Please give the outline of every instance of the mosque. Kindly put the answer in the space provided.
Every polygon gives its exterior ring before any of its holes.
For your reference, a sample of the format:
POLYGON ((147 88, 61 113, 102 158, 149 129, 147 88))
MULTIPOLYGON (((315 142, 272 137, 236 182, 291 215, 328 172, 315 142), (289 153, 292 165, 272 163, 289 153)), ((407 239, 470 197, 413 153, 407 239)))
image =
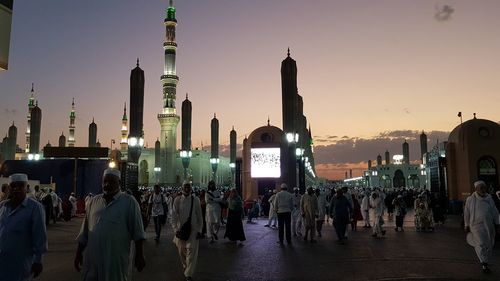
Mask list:
MULTIPOLYGON (((162 97, 162 109, 157 115, 161 130, 154 147, 145 147, 144 140, 143 122, 144 74, 137 59, 136 67, 131 71, 130 88, 129 117, 126 103, 121 118, 121 136, 119 144, 113 149, 114 140, 111 141, 111 148, 105 158, 99 153, 101 160, 109 160, 109 165, 118 167, 124 174, 135 174, 128 171, 135 171, 136 179, 121 176, 141 186, 150 186, 156 183, 166 186, 178 186, 185 180, 189 180, 196 186, 205 187, 211 179, 215 180, 217 185, 234 186, 244 190, 245 199, 252 199, 268 190, 277 188, 281 183, 286 182, 292 187, 296 186, 304 190, 306 185, 312 183, 316 178, 314 165, 313 144, 310 127, 303 112, 303 98, 297 93, 297 71, 296 62, 290 56, 289 50, 281 68, 282 85, 283 130, 269 124, 255 130, 243 142, 243 151, 242 158, 236 158, 236 130, 230 131, 230 157, 219 156, 219 121, 215 114, 211 122, 211 135, 210 152, 203 147, 193 147, 191 143, 191 122, 192 106, 187 95, 182 104, 181 116, 177 114, 176 104, 178 77, 176 71, 176 54, 177 50, 176 33, 177 22, 176 10, 171 0, 164 21, 166 33, 163 45, 164 53, 164 70, 160 78, 163 90, 162 97), (179 150, 177 144, 177 128, 180 122, 182 126, 182 143, 179 150), (261 165, 268 160, 273 169, 267 170, 261 165)), ((2 143, 0 154, 4 160, 47 160, 51 157, 44 157, 44 148, 40 149, 41 110, 35 97, 33 84, 28 102, 27 129, 25 133, 26 145, 23 149, 15 148, 17 137, 17 128, 12 127, 2 143)), ((73 98, 69 115, 69 125, 67 137, 62 132, 57 148, 48 143, 43 147, 52 152, 62 148, 76 151, 80 149, 75 138, 76 124, 76 104, 73 98)), ((98 137, 98 126, 93 119, 89 126, 88 148, 101 148, 98 137)))

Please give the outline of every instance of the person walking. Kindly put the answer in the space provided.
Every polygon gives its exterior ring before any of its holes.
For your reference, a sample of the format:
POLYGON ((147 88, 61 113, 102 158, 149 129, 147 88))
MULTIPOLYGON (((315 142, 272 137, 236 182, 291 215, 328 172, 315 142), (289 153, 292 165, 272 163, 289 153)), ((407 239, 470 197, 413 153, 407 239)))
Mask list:
POLYGON ((74 261, 75 270, 80 271, 83 264, 83 281, 116 281, 129 280, 130 271, 129 267, 130 245, 133 240, 135 245, 134 264, 140 273, 146 265, 143 253, 143 243, 145 236, 139 205, 135 198, 128 194, 120 191, 120 171, 109 168, 104 171, 102 182, 103 193, 95 196, 90 200, 88 211, 85 215, 80 232, 77 238, 78 246, 74 261))
POLYGON ((372 237, 376 237, 380 235, 384 236, 386 232, 382 227, 384 223, 383 217, 382 217, 384 209, 384 202, 378 193, 379 192, 373 192, 370 201, 370 206, 373 210, 374 220, 374 224, 372 237))
POLYGON ((482 266, 482 270, 485 274, 491 272, 489 265, 489 261, 491 257, 495 239, 495 235, 500 232, 500 225, 499 214, 491 197, 488 193, 488 189, 484 181, 476 181, 474 184, 475 192, 466 199, 464 211, 464 219, 465 231, 467 234, 467 240, 468 244, 474 247, 476 253, 482 266))
POLYGON ((73 191, 70 195, 69 200, 72 206, 71 213, 71 217, 75 217, 76 216, 77 208, 77 197, 76 199, 75 194, 73 191))
POLYGON ((406 204, 404 200, 402 195, 399 195, 393 200, 392 205, 394 206, 394 210, 396 221, 396 226, 395 230, 396 232, 400 231, 404 231, 403 225, 404 223, 404 218, 406 214, 406 204))
POLYGON ((370 197, 368 192, 366 192, 363 197, 362 201, 361 202, 361 209, 364 222, 364 224, 363 228, 371 228, 370 219, 370 207, 369 200, 370 202, 370 197))
POLYGON ((310 243, 316 243, 315 236, 315 221, 317 217, 318 213, 318 207, 317 198, 312 187, 308 187, 307 193, 302 196, 301 201, 301 212, 305 229, 304 241, 308 240, 309 233, 310 235, 310 243))
POLYGON ((172 225, 175 235, 173 241, 177 248, 180 257, 184 272, 184 275, 187 281, 191 280, 197 264, 199 244, 198 235, 202 231, 203 225, 203 220, 201 211, 200 200, 196 196, 192 195, 192 188, 190 182, 183 182, 182 195, 176 196, 173 203, 172 216, 172 225))
POLYGON ((292 233, 294 237, 298 236, 302 236, 301 230, 302 226, 302 219, 300 207, 301 196, 302 196, 299 192, 299 188, 295 186, 294 190, 293 199, 293 203, 294 207, 292 211, 292 233))
POLYGON ((159 243, 161 233, 161 229, 164 221, 166 218, 164 207, 166 204, 163 194, 161 193, 161 189, 159 185, 154 185, 154 193, 149 197, 148 208, 150 214, 153 219, 155 228, 155 235, 156 233, 155 241, 159 243))
POLYGON ((231 241, 237 243, 238 240, 242 242, 246 240, 245 236, 242 222, 243 212, 243 203, 240 196, 239 196, 237 191, 234 187, 230 192, 228 200, 228 214, 226 227, 226 231, 224 237, 225 238, 227 237, 231 241))
POLYGON ((286 240, 288 244, 292 244, 291 237, 291 213, 293 209, 293 195, 289 192, 286 184, 282 183, 280 187, 280 191, 276 195, 273 206, 278 218, 278 223, 279 243, 283 244, 284 239, 284 235, 286 236, 286 240))
POLYGON ((352 213, 352 209, 351 205, 347 199, 343 194, 343 189, 338 189, 335 196, 331 199, 330 206, 330 216, 332 219, 338 239, 338 243, 343 244, 346 239, 345 235, 347 226, 350 221, 350 217, 352 213))
POLYGON ((14 174, 9 177, 10 198, 0 203, 0 281, 27 281, 39 276, 43 270, 42 259, 47 250, 47 236, 45 224, 45 218, 43 206, 35 200, 27 197, 27 190, 28 178, 26 174, 14 174))
POLYGON ((221 221, 221 205, 223 201, 221 193, 216 189, 216 184, 212 179, 208 184, 208 189, 205 194, 206 208, 206 214, 207 234, 211 239, 210 243, 214 243, 218 239, 217 235, 220 227, 221 221))
POLYGON ((267 227, 271 227, 276 228, 277 220, 277 215, 275 210, 275 206, 276 190, 273 190, 273 194, 271 196, 268 200, 269 205, 270 203, 270 208, 268 214, 268 223, 264 226, 267 227))
POLYGON ((315 194, 317 198, 318 206, 318 216, 316 220, 316 229, 318 237, 322 237, 322 231, 324 220, 325 220, 326 212, 328 204, 325 195, 321 193, 321 189, 317 188, 316 187, 315 194))

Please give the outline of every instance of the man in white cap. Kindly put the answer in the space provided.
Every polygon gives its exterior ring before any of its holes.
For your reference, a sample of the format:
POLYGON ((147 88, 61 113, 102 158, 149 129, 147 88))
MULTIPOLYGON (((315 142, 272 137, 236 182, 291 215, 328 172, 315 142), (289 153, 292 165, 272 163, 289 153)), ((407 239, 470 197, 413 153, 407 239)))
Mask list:
POLYGON ((195 270, 198 256, 199 240, 197 239, 198 233, 202 233, 203 223, 203 219, 199 197, 192 195, 192 190, 191 183, 187 182, 183 182, 182 195, 175 197, 173 204, 172 217, 172 227, 175 234, 173 242, 177 247, 178 251, 184 271, 185 280, 191 280, 195 270), (190 224, 190 229, 185 233, 187 237, 182 237, 181 230, 186 223, 190 224))
POLYGON ((130 242, 135 241, 135 266, 140 273, 145 265, 143 253, 143 243, 145 236, 139 205, 132 196, 120 191, 120 171, 113 169, 105 169, 103 176, 102 185, 103 193, 95 196, 90 200, 87 212, 77 239, 79 244, 74 262, 75 268, 79 271, 83 263, 83 280, 88 281, 115 281, 128 280, 130 272, 129 267, 130 242), (82 257, 85 251, 85 259, 82 257))
POLYGON ((205 193, 206 209, 206 217, 207 233, 211 239, 210 243, 214 243, 218 239, 217 235, 220 227, 221 219, 221 204, 224 201, 220 192, 216 190, 216 186, 215 181, 211 180, 208 184, 207 192, 205 193))
POLYGON ((464 211, 464 220, 465 230, 467 234, 467 242, 474 247, 476 253, 481 263, 483 272, 488 273, 491 271, 488 266, 495 240, 495 232, 499 232, 499 214, 492 199, 488 193, 488 189, 484 181, 476 181, 474 184, 475 192, 466 199, 464 211))
POLYGON ((286 235, 286 239, 288 244, 292 244, 291 237, 291 213, 294 207, 293 201, 293 197, 292 193, 288 192, 287 184, 282 183, 280 192, 276 194, 274 202, 274 208, 277 214, 278 220, 279 243, 283 245, 284 234, 286 235))
POLYGON ((45 217, 43 206, 34 200, 26 197, 27 190, 28 178, 26 174, 14 174, 9 177, 10 185, 10 198, 0 203, 0 281, 19 281, 30 280, 37 277, 43 271, 42 260, 42 256, 47 250, 47 237, 45 225, 45 217))

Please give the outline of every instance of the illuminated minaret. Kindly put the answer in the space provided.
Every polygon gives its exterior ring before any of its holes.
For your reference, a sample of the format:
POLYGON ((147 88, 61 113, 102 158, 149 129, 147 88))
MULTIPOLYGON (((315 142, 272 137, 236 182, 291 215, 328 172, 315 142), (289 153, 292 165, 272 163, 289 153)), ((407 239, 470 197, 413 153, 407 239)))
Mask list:
POLYGON ((166 34, 165 41, 163 45, 164 51, 164 72, 161 78, 163 93, 163 107, 162 111, 158 116, 161 128, 161 136, 160 140, 161 148, 161 172, 160 183, 174 184, 176 178, 175 165, 177 132, 177 128, 180 118, 176 113, 176 109, 175 105, 176 99, 176 87, 179 79, 176 73, 176 54, 177 46, 175 36, 177 21, 175 17, 175 8, 172 0, 170 0, 169 6, 166 11, 166 18, 164 22, 166 29, 166 34))
POLYGON ((31 116, 31 112, 34 107, 35 107, 34 88, 34 83, 32 83, 31 94, 30 99, 29 97, 28 108, 27 125, 27 129, 25 134, 26 138, 25 152, 28 153, 29 153, 30 138, 30 132, 31 116))
POLYGON ((70 114, 69 136, 68 139, 68 147, 74 147, 75 145, 75 117, 76 119, 75 112, 75 106, 74 99, 73 97, 72 104, 72 108, 70 114))
POLYGON ((122 120, 121 134, 120 149, 123 154, 127 149, 127 145, 128 129, 128 118, 126 112, 126 104, 125 102, 122 120))

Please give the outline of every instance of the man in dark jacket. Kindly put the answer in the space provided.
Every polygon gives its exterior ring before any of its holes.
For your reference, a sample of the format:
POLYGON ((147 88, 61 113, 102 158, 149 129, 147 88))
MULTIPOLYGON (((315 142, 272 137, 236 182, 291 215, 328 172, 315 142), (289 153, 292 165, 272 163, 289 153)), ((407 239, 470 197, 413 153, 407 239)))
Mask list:
POLYGON ((343 194, 342 190, 338 189, 335 196, 331 199, 330 206, 330 217, 332 218, 333 224, 335 228, 339 243, 343 244, 346 239, 345 235, 347 226, 350 222, 350 215, 352 212, 352 208, 349 202, 343 194))

